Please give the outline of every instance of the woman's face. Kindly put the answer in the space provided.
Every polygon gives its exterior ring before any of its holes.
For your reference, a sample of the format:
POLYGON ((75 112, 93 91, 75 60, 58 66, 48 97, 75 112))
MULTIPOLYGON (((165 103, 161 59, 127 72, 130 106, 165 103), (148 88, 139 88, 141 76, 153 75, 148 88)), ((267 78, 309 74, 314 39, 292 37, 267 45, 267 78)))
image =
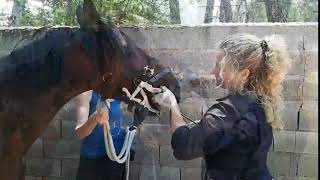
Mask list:
POLYGON ((235 75, 236 74, 232 71, 232 67, 228 64, 223 65, 223 63, 226 63, 223 60, 225 56, 225 52, 221 49, 219 49, 216 54, 215 59, 215 64, 213 65, 212 74, 214 74, 214 75, 216 79, 216 86, 222 85, 221 86, 222 88, 227 89, 229 88, 231 84, 230 84, 233 79, 234 79, 235 75))
POLYGON ((213 67, 212 73, 215 75, 216 81, 216 86, 222 85, 221 86, 222 88, 227 89, 231 89, 232 87, 236 87, 246 82, 250 72, 248 69, 243 69, 238 71, 234 70, 232 66, 229 63, 223 64, 226 61, 223 61, 225 54, 224 50, 218 48, 217 53, 215 59, 215 63, 213 67))

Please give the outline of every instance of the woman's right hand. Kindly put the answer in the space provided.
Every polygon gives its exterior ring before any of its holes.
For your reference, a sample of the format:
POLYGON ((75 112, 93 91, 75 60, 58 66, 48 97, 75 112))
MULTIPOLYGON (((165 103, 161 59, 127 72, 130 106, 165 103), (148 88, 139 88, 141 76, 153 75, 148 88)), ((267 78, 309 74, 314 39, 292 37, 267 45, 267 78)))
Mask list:
POLYGON ((178 104, 175 96, 167 87, 163 86, 159 87, 161 88, 162 92, 154 95, 153 97, 153 101, 161 106, 166 107, 170 109, 177 106, 178 104))

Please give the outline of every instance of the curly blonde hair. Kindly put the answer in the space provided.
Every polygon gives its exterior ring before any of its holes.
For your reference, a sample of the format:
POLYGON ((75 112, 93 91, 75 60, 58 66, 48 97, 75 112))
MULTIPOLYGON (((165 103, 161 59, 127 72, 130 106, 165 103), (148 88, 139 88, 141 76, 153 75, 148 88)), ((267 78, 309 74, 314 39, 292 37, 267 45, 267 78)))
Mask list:
POLYGON ((283 126, 281 119, 281 112, 283 108, 282 91, 282 84, 288 69, 290 60, 285 41, 281 36, 273 35, 261 39, 253 35, 247 34, 234 34, 224 39, 219 45, 219 49, 224 50, 225 54, 222 65, 229 64, 235 72, 245 69, 249 69, 250 73, 248 79, 245 83, 229 89, 234 92, 248 92, 257 96, 260 97, 267 119, 273 128, 282 128, 283 126))

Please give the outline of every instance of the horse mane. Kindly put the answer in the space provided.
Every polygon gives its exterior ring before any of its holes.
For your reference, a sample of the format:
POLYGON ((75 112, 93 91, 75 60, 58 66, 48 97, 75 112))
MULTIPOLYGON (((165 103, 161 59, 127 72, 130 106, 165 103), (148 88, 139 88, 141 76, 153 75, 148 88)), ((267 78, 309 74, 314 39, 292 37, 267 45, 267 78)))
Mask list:
POLYGON ((30 36, 25 37, 19 41, 8 56, 13 56, 15 61, 15 63, 19 63, 20 61, 29 60, 27 59, 22 59, 27 56, 31 57, 31 61, 39 59, 43 59, 43 58, 47 53, 53 49, 57 49, 61 48, 68 42, 69 42, 75 30, 70 28, 65 27, 53 28, 49 28, 46 27, 35 30, 30 36), (27 43, 23 42, 27 41, 27 43), (29 42, 32 41, 31 43, 29 42))
POLYGON ((0 62, 2 67, 5 71, 0 72, 0 86, 5 86, 5 84, 9 84, 17 88, 22 87, 35 87, 39 89, 45 89, 52 85, 56 84, 62 80, 63 62, 63 49, 71 44, 79 29, 74 29, 66 27, 50 28, 45 27, 36 30, 28 36, 24 36, 15 46, 9 54, 0 58, 0 62))

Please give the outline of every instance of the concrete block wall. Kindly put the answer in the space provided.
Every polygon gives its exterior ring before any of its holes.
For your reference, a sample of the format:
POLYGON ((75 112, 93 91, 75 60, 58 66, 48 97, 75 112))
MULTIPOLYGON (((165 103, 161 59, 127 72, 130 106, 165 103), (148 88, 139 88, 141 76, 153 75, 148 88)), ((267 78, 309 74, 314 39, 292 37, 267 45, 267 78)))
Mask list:
MULTIPOLYGON (((180 81, 182 88, 181 108, 183 112, 193 119, 201 118, 202 110, 210 106, 216 98, 223 96, 226 92, 214 89, 214 84, 206 78, 214 62, 215 44, 228 35, 236 33, 251 33, 261 37, 273 34, 281 34, 287 42, 292 61, 292 65, 284 83, 284 90, 285 108, 283 114, 285 125, 284 130, 274 132, 274 142, 268 156, 268 165, 276 180, 313 180, 318 179, 318 76, 318 23, 305 23, 269 24, 259 23, 257 24, 216 24, 208 26, 185 27, 181 26, 159 27, 128 27, 122 28, 140 47, 159 59, 162 63, 171 67, 180 81)), ((75 179, 79 158, 79 151, 80 143, 74 133, 75 122, 74 113, 74 105, 71 100, 59 112, 52 121, 44 134, 31 147, 25 157, 26 168, 25 173, 27 180, 66 180, 75 179)), ((130 166, 130 179, 135 180, 191 180, 200 179, 203 160, 197 159, 190 161, 179 161, 174 159, 170 145, 169 112, 162 112, 160 117, 149 117, 140 128, 138 136, 139 140, 135 160, 130 166)), ((30 36, 36 28, 29 28, 9 29, 0 29, 0 56, 10 53, 15 44, 25 37, 30 36)))

